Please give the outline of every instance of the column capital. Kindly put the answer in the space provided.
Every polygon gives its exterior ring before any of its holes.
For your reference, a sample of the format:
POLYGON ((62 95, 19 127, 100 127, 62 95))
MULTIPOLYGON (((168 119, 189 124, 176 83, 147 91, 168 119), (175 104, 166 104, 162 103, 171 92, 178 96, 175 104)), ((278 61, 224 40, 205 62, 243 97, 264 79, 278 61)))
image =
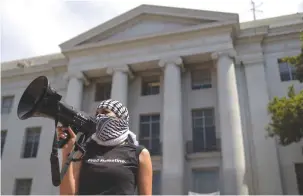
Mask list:
POLYGON ((110 66, 106 69, 106 73, 109 75, 113 75, 115 71, 116 72, 120 72, 127 73, 131 79, 132 78, 134 77, 133 72, 129 69, 128 65, 124 64, 126 65, 116 65, 110 66))
POLYGON ((235 58, 237 53, 236 52, 234 49, 231 49, 227 50, 218 51, 211 53, 211 56, 212 60, 216 60, 221 57, 224 56, 231 58, 235 58))
POLYGON ((65 73, 63 77, 64 80, 68 81, 72 78, 75 78, 83 81, 86 86, 90 84, 90 82, 88 78, 82 73, 84 72, 76 71, 69 71, 65 73))
POLYGON ((169 64, 173 64, 181 67, 183 66, 183 62, 182 58, 177 56, 178 57, 173 57, 163 58, 159 60, 158 64, 160 67, 164 67, 169 64))

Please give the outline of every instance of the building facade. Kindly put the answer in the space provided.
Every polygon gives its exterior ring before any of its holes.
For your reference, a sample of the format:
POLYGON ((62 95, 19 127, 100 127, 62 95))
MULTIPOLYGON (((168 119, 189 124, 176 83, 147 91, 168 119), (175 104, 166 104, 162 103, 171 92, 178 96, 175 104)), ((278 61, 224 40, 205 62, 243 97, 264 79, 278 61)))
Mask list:
POLYGON ((234 194, 303 194, 303 165, 302 142, 285 147, 278 145, 277 141, 266 137, 265 128, 270 119, 267 113, 267 103, 275 96, 285 96, 289 85, 294 84, 296 91, 303 87, 295 78, 295 70, 286 63, 280 63, 279 59, 286 56, 297 55, 300 51, 299 33, 303 26, 302 13, 262 20, 240 23, 238 14, 145 5, 141 5, 60 45, 61 53, 1 63, 2 120, 1 145, 2 167, 1 194, 59 194, 58 188, 52 186, 49 159, 54 131, 54 121, 42 118, 31 118, 27 120, 18 120, 16 113, 18 102, 24 90, 35 77, 42 75, 47 76, 51 85, 64 97, 63 101, 79 110, 92 114, 100 101, 109 98, 117 99, 124 103, 130 111, 131 129, 138 136, 140 143, 148 148, 152 156, 154 174, 153 185, 153 194, 188 194, 188 192, 234 194))

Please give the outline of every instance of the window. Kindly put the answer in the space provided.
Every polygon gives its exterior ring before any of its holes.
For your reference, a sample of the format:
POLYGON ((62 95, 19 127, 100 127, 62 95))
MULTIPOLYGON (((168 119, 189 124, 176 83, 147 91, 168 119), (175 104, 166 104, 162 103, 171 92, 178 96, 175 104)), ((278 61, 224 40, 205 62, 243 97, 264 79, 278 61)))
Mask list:
POLYGON ((153 175, 152 194, 155 195, 161 195, 161 172, 159 171, 153 171, 153 175))
POLYGON ((192 192, 204 194, 214 193, 219 191, 219 181, 220 183, 219 176, 219 169, 213 169, 205 170, 193 169, 192 172, 192 192))
POLYGON ((141 144, 147 148, 150 151, 151 155, 160 155, 161 151, 160 138, 160 115, 158 114, 153 114, 151 115, 141 115, 140 118, 140 126, 139 131, 140 129, 139 140, 140 144, 141 144))
POLYGON ((38 149, 39 145, 40 136, 41 132, 41 128, 39 127, 33 127, 31 128, 27 128, 26 130, 25 137, 25 141, 23 153, 22 158, 33 158, 37 156, 38 149))
POLYGON ((295 171, 297 180, 297 184, 298 190, 299 195, 303 195, 303 163, 298 163, 296 164, 295 165, 295 171))
POLYGON ((111 83, 97 83, 96 86, 95 97, 95 101, 101 101, 105 100, 110 99, 111 95, 111 83))
POLYGON ((296 79, 296 68, 288 63, 286 62, 281 62, 281 60, 278 60, 279 66, 280 78, 282 82, 285 81, 297 80, 296 79))
POLYGON ((11 112, 12 104, 13 106, 14 96, 5 96, 3 97, 2 98, 2 102, 1 113, 4 114, 9 114, 11 112))
POLYGON ((218 144, 216 136, 215 128, 215 124, 214 109, 212 108, 208 108, 206 109, 196 109, 192 110, 192 114, 193 140, 193 152, 200 152, 213 151, 218 149, 218 144))
POLYGON ((149 77, 151 78, 142 78, 142 84, 141 95, 144 96, 151 95, 155 95, 160 93, 160 80, 158 76, 158 78, 154 77, 149 77))
POLYGON ((211 73, 210 69, 203 69, 201 70, 193 70, 191 73, 191 82, 192 90, 197 90, 201 89, 212 88, 211 75, 211 73))
POLYGON ((2 156, 2 155, 5 143, 7 134, 7 130, 1 130, 1 158, 2 156))
POLYGON ((14 195, 30 195, 32 183, 32 179, 17 179, 16 178, 15 183, 14 195))

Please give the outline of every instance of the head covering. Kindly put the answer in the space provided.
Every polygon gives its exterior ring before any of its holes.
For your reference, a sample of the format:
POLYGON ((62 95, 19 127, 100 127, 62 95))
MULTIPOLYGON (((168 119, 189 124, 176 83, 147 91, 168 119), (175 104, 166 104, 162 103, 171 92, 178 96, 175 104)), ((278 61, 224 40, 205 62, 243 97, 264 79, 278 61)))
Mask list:
POLYGON ((129 116, 127 108, 118 101, 109 99, 101 102, 98 107, 98 109, 107 109, 113 112, 119 118, 109 116, 102 114, 98 114, 96 117, 97 123, 96 128, 96 132, 92 136, 93 140, 100 145, 107 146, 114 146, 120 144, 124 141, 129 138, 135 145, 138 145, 138 141, 136 139, 136 135, 129 130, 129 116))
POLYGON ((110 99, 102 101, 99 105, 98 108, 99 109, 107 109, 113 112, 117 117, 127 121, 128 123, 129 119, 129 116, 128 109, 124 106, 118 101, 110 99))

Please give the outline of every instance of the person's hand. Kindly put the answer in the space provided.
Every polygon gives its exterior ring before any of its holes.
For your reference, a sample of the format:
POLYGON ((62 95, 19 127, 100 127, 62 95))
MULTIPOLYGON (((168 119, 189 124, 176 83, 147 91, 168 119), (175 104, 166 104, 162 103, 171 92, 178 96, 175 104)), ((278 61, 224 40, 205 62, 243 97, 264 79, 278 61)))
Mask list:
POLYGON ((68 132, 70 136, 70 138, 66 144, 62 147, 62 151, 65 155, 66 154, 70 153, 74 145, 76 140, 76 136, 72 129, 69 127, 63 127, 59 126, 58 125, 57 130, 58 139, 65 139, 67 138, 67 134, 63 132, 68 132))

